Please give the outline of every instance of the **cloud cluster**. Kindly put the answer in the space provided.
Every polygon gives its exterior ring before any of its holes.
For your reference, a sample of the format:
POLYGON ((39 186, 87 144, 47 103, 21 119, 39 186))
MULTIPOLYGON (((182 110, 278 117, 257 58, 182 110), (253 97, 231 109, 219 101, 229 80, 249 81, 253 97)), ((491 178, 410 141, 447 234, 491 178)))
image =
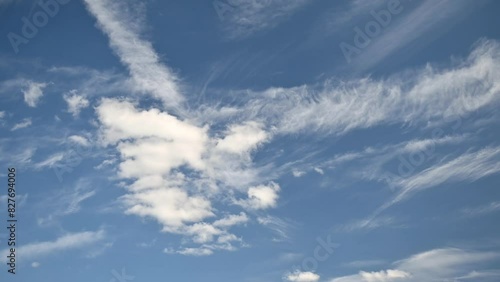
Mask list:
POLYGON ((230 242, 240 242, 239 238, 228 232, 232 226, 245 223, 248 219, 245 213, 226 215, 217 214, 212 202, 229 201, 229 206, 240 206, 248 210, 261 210, 274 207, 278 198, 279 185, 272 182, 267 185, 252 186, 253 177, 246 177, 247 167, 251 168, 251 152, 260 144, 266 140, 266 134, 258 123, 248 123, 230 126, 217 136, 211 136, 208 126, 201 127, 154 108, 147 110, 139 109, 132 102, 116 99, 104 99, 96 109, 101 128, 101 142, 105 145, 115 146, 121 156, 118 173, 120 178, 133 180, 127 187, 129 193, 122 198, 127 207, 126 213, 156 219, 163 227, 162 231, 188 236, 193 243, 201 245, 203 249, 197 248, 166 251, 175 253, 206 255, 212 253, 213 249, 234 249, 230 242), (224 200, 218 197, 233 194, 235 195, 224 200))

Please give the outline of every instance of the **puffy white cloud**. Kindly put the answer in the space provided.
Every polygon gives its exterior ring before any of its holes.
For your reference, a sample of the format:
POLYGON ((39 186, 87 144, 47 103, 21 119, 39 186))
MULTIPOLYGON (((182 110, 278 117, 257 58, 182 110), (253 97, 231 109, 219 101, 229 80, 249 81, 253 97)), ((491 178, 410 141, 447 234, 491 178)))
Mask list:
POLYGON ((278 196, 279 187, 276 183, 258 186, 245 185, 242 181, 236 182, 226 181, 229 173, 246 173, 246 169, 251 169, 251 160, 250 155, 257 146, 266 140, 267 134, 258 123, 250 122, 229 126, 214 137, 210 137, 208 127, 201 127, 154 108, 146 110, 139 109, 131 102, 114 99, 103 99, 96 109, 100 126, 100 140, 103 145, 115 146, 121 156, 118 174, 120 178, 134 180, 127 187, 128 193, 121 198, 126 207, 126 213, 156 219, 163 227, 162 231, 187 236, 191 242, 203 246, 176 250, 169 252, 189 255, 210 254, 216 250, 234 250, 233 242, 242 242, 239 238, 227 231, 231 227, 248 221, 247 215, 243 213, 221 217, 213 206, 213 202, 224 203, 223 198, 232 193, 248 195, 248 199, 243 200, 245 208, 264 209, 275 206, 278 196))
POLYGON ((73 90, 69 93, 64 95, 63 97, 66 102, 68 106, 68 112, 72 114, 74 117, 78 116, 81 110, 89 106, 89 102, 88 99, 81 95, 77 94, 76 90, 73 90))
POLYGON ((287 274, 285 277, 286 282, 287 281, 298 282, 315 282, 319 281, 320 277, 320 276, 312 272, 305 272, 295 271, 295 272, 287 274))
POLYGON ((222 151, 237 154, 242 154, 247 153, 252 150, 257 146, 262 143, 268 138, 268 134, 262 129, 262 125, 255 122, 246 122, 245 124, 239 125, 235 125, 231 126, 225 136, 217 142, 216 149, 222 151))
POLYGON ((399 280, 406 278, 410 278, 412 276, 408 273, 400 270, 385 270, 387 271, 371 272, 363 272, 365 271, 360 272, 360 275, 365 281, 370 282, 385 282, 399 280))
POLYGON ((235 201, 236 203, 246 208, 254 210, 265 209, 271 208, 276 206, 277 201, 279 197, 278 193, 280 189, 279 185, 273 182, 269 183, 271 184, 265 185, 260 185, 249 188, 247 193, 249 198, 242 200, 235 201))
POLYGON ((188 193, 178 188, 161 187, 163 188, 151 189, 131 194, 124 196, 125 202, 131 207, 127 209, 127 213, 143 216, 150 216, 156 219, 163 224, 165 231, 174 230, 186 223, 197 222, 206 218, 214 216, 210 201, 202 197, 189 195, 188 193))
POLYGON ((40 99, 42 98, 43 94, 43 90, 47 85, 47 83, 41 83, 32 81, 28 81, 26 82, 27 84, 26 88, 22 91, 24 95, 24 100, 28 106, 32 107, 36 107, 40 99))

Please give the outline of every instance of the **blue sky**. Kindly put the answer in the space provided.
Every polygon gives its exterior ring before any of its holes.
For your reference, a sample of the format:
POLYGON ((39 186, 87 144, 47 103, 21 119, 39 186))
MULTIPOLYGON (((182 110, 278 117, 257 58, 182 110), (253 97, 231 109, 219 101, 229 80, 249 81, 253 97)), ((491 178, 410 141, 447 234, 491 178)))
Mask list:
MULTIPOLYGON (((7 233, 0 233, 1 277, 7 281, 209 281, 385 282, 390 281, 500 281, 500 193, 498 189, 500 167, 499 116, 500 92, 500 4, 496 1, 407 0, 345 1, 307 0, 126 1, 108 0, 0 0, 0 152, 2 180, 7 184, 7 167, 17 168, 17 222, 16 275, 7 272, 7 233)), ((1 207, 6 210, 7 195, 4 187, 1 207)), ((1 211, 1 220, 6 223, 6 211, 1 211)))

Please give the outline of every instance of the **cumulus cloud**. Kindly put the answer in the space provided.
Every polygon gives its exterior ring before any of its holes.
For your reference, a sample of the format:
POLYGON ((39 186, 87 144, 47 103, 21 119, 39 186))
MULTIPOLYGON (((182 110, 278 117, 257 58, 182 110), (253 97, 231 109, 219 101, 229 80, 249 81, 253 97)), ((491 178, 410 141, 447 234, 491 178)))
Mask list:
POLYGON ((254 186, 246 185, 242 182, 226 181, 228 173, 245 173, 246 165, 250 165, 251 161, 250 155, 257 146, 266 140, 267 135, 259 123, 249 122, 229 126, 214 136, 210 135, 207 126, 202 127, 153 108, 146 110, 139 109, 131 102, 115 99, 103 99, 96 109, 100 125, 100 142, 106 146, 114 146, 121 156, 118 173, 119 178, 134 180, 127 188, 129 192, 121 198, 126 207, 126 213, 155 219, 163 226, 162 231, 187 236, 192 243, 202 245, 194 248, 173 249, 166 252, 190 255, 209 254, 217 250, 234 250, 232 243, 241 242, 240 238, 229 232, 230 227, 248 221, 246 214, 221 216, 212 205, 214 201, 221 202, 219 195, 226 196, 231 193, 238 195, 246 194, 248 198, 240 201, 233 200, 246 208, 263 210, 275 206, 278 196, 279 186, 275 183, 254 186))
POLYGON ((268 185, 261 185, 249 188, 247 193, 249 198, 237 201, 238 204, 246 208, 254 210, 265 209, 272 208, 270 207, 275 207, 278 199, 278 193, 280 189, 279 185, 273 182, 268 185))

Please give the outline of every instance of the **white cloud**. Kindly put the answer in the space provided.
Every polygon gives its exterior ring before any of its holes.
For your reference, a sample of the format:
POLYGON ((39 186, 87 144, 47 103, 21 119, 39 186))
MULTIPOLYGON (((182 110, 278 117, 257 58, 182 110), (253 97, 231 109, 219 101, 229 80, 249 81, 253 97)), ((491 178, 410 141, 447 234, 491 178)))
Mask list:
POLYGON ((292 223, 289 222, 284 220, 277 217, 271 216, 267 215, 269 216, 262 216, 257 218, 258 223, 270 229, 277 236, 273 238, 273 241, 278 242, 288 241, 290 238, 291 228, 293 227, 292 223))
MULTIPOLYGON (((108 0, 104 1, 96 0, 85 0, 88 11, 97 19, 98 26, 109 38, 111 47, 118 56, 123 64, 128 67, 131 76, 137 91, 151 95, 156 98, 161 100, 170 108, 177 109, 183 98, 179 91, 177 83, 178 79, 174 73, 168 67, 161 63, 158 55, 154 50, 151 43, 140 38, 142 23, 138 20, 139 16, 130 14, 130 8, 125 6, 126 4, 118 1, 108 0)), ((132 9, 136 11, 140 8, 138 3, 132 9)))
POLYGON ((176 254, 174 253, 190 256, 206 256, 214 254, 212 253, 214 252, 210 249, 206 248, 187 248, 177 251, 172 250, 167 248, 167 249, 164 250, 165 253, 170 254, 176 254))
POLYGON ((239 38, 249 36, 257 32, 273 28, 285 20, 311 0, 297 0, 293 1, 279 0, 231 0, 229 1, 213 1, 214 7, 219 17, 223 22, 223 26, 230 38, 239 38))
POLYGON ((38 262, 34 262, 30 265, 34 268, 38 268, 40 265, 40 263, 38 262))
POLYGON ((247 194, 248 192, 248 198, 243 200, 236 201, 237 204, 249 209, 256 210, 263 209, 267 209, 276 206, 277 201, 279 197, 278 193, 280 189, 279 185, 273 182, 269 183, 271 184, 265 185, 261 185, 249 188, 247 194))
POLYGON ((32 107, 36 107, 39 101, 43 95, 43 89, 48 85, 45 83, 40 83, 31 81, 27 81, 27 88, 22 91, 24 96, 24 100, 28 106, 32 107))
POLYGON ((219 195, 228 191, 235 191, 237 195, 245 193, 248 197, 240 202, 245 208, 256 209, 265 209, 275 206, 278 196, 279 186, 274 183, 258 186, 243 185, 239 178, 236 182, 226 181, 231 173, 245 173, 251 162, 250 153, 260 144, 266 140, 267 134, 258 123, 250 122, 229 126, 214 137, 209 136, 208 127, 201 127, 156 109, 140 110, 130 102, 104 98, 96 110, 100 124, 100 137, 102 144, 115 146, 121 156, 118 173, 120 178, 135 180, 127 188, 129 193, 121 198, 126 207, 126 213, 156 219, 163 227, 163 231, 186 236, 194 243, 204 247, 174 250, 173 253, 190 254, 193 250, 202 248, 202 254, 207 254, 206 250, 233 250, 232 242, 242 242, 239 238, 227 231, 231 226, 249 221, 245 213, 220 217, 211 204, 214 200, 223 202, 219 195))
POLYGON ((357 220, 350 223, 344 225, 340 225, 336 226, 335 230, 339 232, 350 232, 360 230, 371 230, 384 227, 392 226, 396 224, 395 218, 390 217, 376 217, 378 218, 357 220))
POLYGON ((63 160, 64 158, 64 153, 55 153, 44 160, 35 164, 34 165, 35 168, 40 169, 47 167, 51 168, 59 162, 63 160))
POLYGON ((241 125, 234 125, 229 128, 224 137, 217 142, 216 149, 230 153, 238 154, 242 154, 247 153, 254 149, 257 146, 262 143, 268 138, 268 134, 262 129, 263 125, 255 122, 248 122, 241 125))
POLYGON ((24 128, 31 126, 32 124, 31 118, 25 118, 20 122, 14 125, 11 129, 11 131, 13 131, 24 128))
POLYGON ((199 196, 191 196, 186 192, 178 188, 166 188, 150 189, 145 191, 127 195, 123 198, 130 208, 127 211, 127 213, 142 216, 150 216, 156 219, 164 225, 164 230, 167 231, 175 230, 187 223, 197 222, 205 219, 214 216, 210 201, 199 196))
POLYGON ((408 273, 400 270, 384 270, 386 271, 372 272, 363 272, 365 271, 360 272, 360 276, 363 277, 364 280, 368 282, 386 282, 391 281, 404 280, 411 277, 412 276, 408 273))
POLYGON ((402 189, 391 203, 396 203, 403 199, 411 193, 432 187, 448 182, 469 181, 473 181, 486 176, 500 172, 500 147, 488 147, 475 152, 468 152, 456 158, 446 162, 435 165, 415 175, 405 179, 400 180, 398 184, 402 189))
MULTIPOLYGON (((456 248, 445 248, 443 249, 436 249, 418 254, 394 263, 395 269, 371 272, 361 271, 357 274, 336 278, 330 282, 375 282, 398 281, 412 282, 429 281, 456 281, 460 278, 471 273, 471 271, 476 270, 481 267, 481 264, 489 263, 500 258, 500 253, 490 252, 469 251, 456 248)), ((474 280, 478 282, 484 280, 474 280)))
POLYGON ((320 276, 312 272, 305 272, 295 271, 295 272, 287 274, 285 277, 286 282, 287 281, 298 282, 315 282, 319 281, 320 277, 320 276))
POLYGON ((492 202, 488 204, 481 206, 473 208, 466 208, 462 209, 461 213, 468 217, 474 217, 492 213, 500 211, 500 202, 496 201, 497 202, 492 202))
MULTIPOLYGON (((102 229, 94 232, 90 231, 77 233, 70 233, 62 236, 53 241, 49 241, 33 243, 24 244, 16 249, 17 253, 26 259, 31 258, 37 258, 49 255, 55 255, 68 250, 81 248, 92 244, 101 240, 105 237, 105 233, 102 229)), ((9 249, 5 249, 0 252, 3 259, 9 254, 9 249)))
POLYGON ((78 95, 76 90, 73 90, 63 96, 63 97, 66 102, 68 106, 68 112, 72 114, 74 117, 78 116, 81 110, 89 106, 89 101, 84 96, 80 95, 78 95))
POLYGON ((214 222, 213 225, 217 227, 228 227, 245 223, 249 220, 246 214, 242 212, 238 215, 230 215, 226 217, 220 219, 214 222))
POLYGON ((306 172, 305 171, 297 170, 292 170, 292 174, 294 177, 298 177, 297 178, 302 176, 306 174, 306 172))
POLYGON ((77 135, 72 135, 67 138, 72 142, 81 146, 87 147, 91 145, 90 144, 89 140, 85 137, 77 135))
MULTIPOLYGON (((268 128, 273 127, 273 132, 280 134, 315 133, 321 132, 337 135, 343 135, 353 130, 393 124, 422 125, 451 122, 460 117, 464 117, 475 111, 494 107, 500 103, 500 82, 497 78, 500 74, 500 44, 496 41, 483 40, 478 42, 469 57, 447 69, 430 65, 418 70, 413 70, 394 75, 382 80, 369 78, 355 79, 341 82, 329 79, 319 86, 312 85, 288 88, 271 88, 259 93, 241 96, 246 98, 242 107, 217 106, 224 111, 224 118, 236 118, 240 120, 263 120, 268 128), (236 111, 227 111, 232 107, 236 111)), ((202 110, 210 108, 211 113, 214 109, 206 105, 202 110)), ((204 110, 198 114, 202 119, 204 110)))
POLYGON ((323 169, 319 168, 320 167, 315 167, 313 170, 319 174, 323 175, 324 173, 323 169))

